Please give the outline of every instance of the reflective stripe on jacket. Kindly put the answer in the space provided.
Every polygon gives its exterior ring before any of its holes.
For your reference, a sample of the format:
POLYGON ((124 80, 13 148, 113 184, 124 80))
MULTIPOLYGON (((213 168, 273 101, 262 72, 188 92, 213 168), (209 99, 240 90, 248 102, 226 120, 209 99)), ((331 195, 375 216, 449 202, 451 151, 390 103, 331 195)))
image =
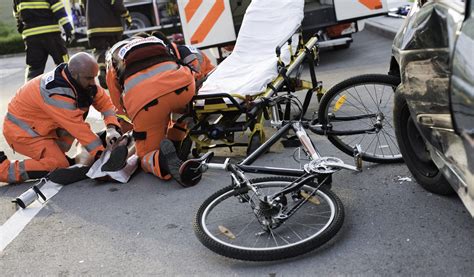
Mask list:
POLYGON ((122 0, 88 0, 86 6, 87 32, 88 37, 95 36, 116 34, 120 34, 123 32, 122 19, 129 16, 129 12, 125 7, 122 0))
POLYGON ((126 79, 124 85, 124 89, 121 88, 115 76, 115 70, 109 70, 107 74, 107 81, 111 98, 119 113, 127 114, 132 121, 139 111, 152 101, 164 95, 171 93, 178 93, 181 89, 186 90, 195 88, 193 75, 191 71, 188 67, 178 65, 174 62, 163 62, 150 67, 135 74, 126 79))
POLYGON ((13 0, 13 14, 17 21, 18 30, 22 35, 23 39, 31 36, 49 33, 60 32, 60 25, 64 30, 71 31, 73 28, 69 21, 68 16, 64 8, 62 0, 13 0))
MULTIPOLYGON (((5 120, 16 125, 26 132, 15 134, 16 137, 33 137, 37 136, 46 137, 57 138, 56 129, 63 128, 74 137, 93 155, 98 151, 103 149, 102 143, 98 136, 91 130, 89 124, 84 121, 85 114, 88 112, 88 108, 78 109, 77 89, 72 85, 65 72, 65 64, 62 64, 52 71, 43 75, 39 76, 28 82, 19 89, 17 93, 8 106, 8 113, 5 120)), ((98 90, 93 100, 92 106, 104 115, 104 123, 120 126, 116 118, 113 106, 110 99, 102 88, 98 87, 98 90)))
POLYGON ((108 56, 107 63, 108 68, 106 79, 112 101, 116 107, 119 114, 127 114, 132 121, 139 111, 152 101, 164 95, 171 93, 175 93, 179 94, 181 90, 194 89, 194 81, 193 74, 188 66, 182 66, 177 63, 174 58, 170 61, 168 52, 163 54, 163 60, 157 56, 152 58, 143 58, 149 56, 158 45, 164 46, 163 42, 159 39, 152 37, 138 38, 136 37, 117 43, 112 49, 108 56), (123 73, 127 71, 128 67, 133 67, 141 69, 128 74, 123 73), (119 71, 124 77, 119 79, 119 71), (145 65, 141 67, 136 65, 137 63, 145 65), (116 68, 119 66, 125 66, 125 68, 116 68), (154 63, 149 63, 150 59, 154 63))

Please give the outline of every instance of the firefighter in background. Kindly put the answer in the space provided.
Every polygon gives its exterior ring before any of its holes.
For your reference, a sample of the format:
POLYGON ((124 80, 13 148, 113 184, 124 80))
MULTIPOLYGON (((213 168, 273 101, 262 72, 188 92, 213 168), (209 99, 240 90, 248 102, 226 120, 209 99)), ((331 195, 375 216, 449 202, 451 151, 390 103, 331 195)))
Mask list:
POLYGON ((60 25, 65 32, 67 41, 72 40, 73 30, 63 5, 62 0, 13 0, 13 13, 17 22, 17 30, 22 36, 25 43, 26 51, 26 62, 27 66, 25 76, 26 81, 30 80, 39 75, 43 74, 48 57, 48 55, 51 55, 56 65, 65 62, 69 59, 65 42, 61 36, 60 25))
POLYGON ((95 84, 95 78, 98 73, 98 66, 94 58, 89 54, 82 52, 72 56, 68 64, 61 64, 52 71, 37 77, 23 85, 9 104, 7 113, 4 120, 3 133, 6 140, 13 150, 30 158, 19 161, 10 161, 0 150, 0 182, 15 183, 22 182, 29 179, 35 179, 43 177, 49 172, 58 168, 64 168, 74 164, 74 159, 68 158, 65 154, 70 148, 75 137, 93 157, 98 157, 104 149, 103 142, 90 128, 89 124, 84 121, 91 105, 102 113, 107 128, 106 135, 106 143, 111 144, 120 137, 120 130, 112 102, 104 90, 95 84))
POLYGON ((109 48, 122 39, 123 31, 122 19, 124 19, 127 26, 131 26, 132 20, 128 11, 125 7, 122 0, 87 0, 86 7, 87 34, 89 42, 89 46, 94 49, 94 54, 99 65, 99 79, 100 85, 104 88, 108 88, 105 79, 106 72, 105 57, 106 52, 109 48))
POLYGON ((183 186, 190 186, 196 184, 201 178, 201 172, 184 172, 180 171, 181 160, 177 156, 175 146, 186 136, 186 129, 171 120, 171 113, 184 113, 196 90, 194 69, 184 63, 192 64, 197 57, 192 48, 188 48, 187 56, 181 56, 177 48, 172 44, 160 32, 159 37, 142 34, 120 42, 113 46, 109 52, 107 59, 107 82, 112 101, 120 114, 125 114, 133 122, 133 136, 135 140, 136 152, 141 161, 141 166, 144 171, 166 180, 172 177, 183 186))

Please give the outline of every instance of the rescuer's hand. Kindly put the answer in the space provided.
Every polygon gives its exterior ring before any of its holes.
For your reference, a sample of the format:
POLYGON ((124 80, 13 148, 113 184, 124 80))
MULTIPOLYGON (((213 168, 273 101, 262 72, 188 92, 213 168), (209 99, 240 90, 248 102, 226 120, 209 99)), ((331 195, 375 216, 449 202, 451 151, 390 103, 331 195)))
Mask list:
POLYGON ((106 142, 107 146, 109 146, 115 143, 121 136, 121 134, 119 133, 115 127, 108 127, 106 131, 106 142))
POLYGON ((74 35, 72 31, 68 29, 66 29, 65 32, 66 39, 66 43, 69 44, 74 40, 74 35))
POLYGON ((132 24, 132 17, 129 15, 124 18, 124 19, 128 29, 129 28, 130 28, 132 24))

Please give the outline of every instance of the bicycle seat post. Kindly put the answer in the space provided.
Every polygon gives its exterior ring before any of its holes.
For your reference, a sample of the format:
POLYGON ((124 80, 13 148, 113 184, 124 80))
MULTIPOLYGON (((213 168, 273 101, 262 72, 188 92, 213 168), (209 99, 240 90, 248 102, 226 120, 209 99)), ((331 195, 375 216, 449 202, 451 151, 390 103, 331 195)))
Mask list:
POLYGON ((295 122, 291 125, 296 134, 298 138, 301 142, 304 148, 308 153, 310 155, 311 159, 316 160, 320 158, 321 158, 321 156, 317 149, 314 147, 312 142, 304 128, 301 122, 295 122))

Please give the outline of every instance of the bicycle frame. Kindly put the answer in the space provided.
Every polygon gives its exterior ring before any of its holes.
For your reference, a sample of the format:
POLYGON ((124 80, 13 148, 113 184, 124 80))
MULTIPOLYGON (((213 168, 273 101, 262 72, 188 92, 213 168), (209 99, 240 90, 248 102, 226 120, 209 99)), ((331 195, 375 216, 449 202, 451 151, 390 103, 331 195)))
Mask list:
MULTIPOLYGON (((301 121, 282 121, 282 127, 277 132, 245 159, 235 165, 239 169, 244 172, 260 174, 268 174, 282 176, 289 176, 300 177, 304 175, 307 171, 300 169, 296 169, 276 167, 252 166, 252 163, 256 160, 281 138, 291 129, 295 132, 297 137, 301 141, 303 148, 309 156, 311 161, 316 161, 322 158, 320 154, 314 145, 311 139, 308 135, 304 127, 305 122, 301 121)), ((207 168, 222 169, 227 169, 228 163, 228 158, 224 164, 212 163, 206 163, 207 168)), ((355 171, 360 171, 359 167, 352 166, 341 163, 331 164, 331 165, 355 171)), ((321 174, 315 174, 316 177, 321 174)))

